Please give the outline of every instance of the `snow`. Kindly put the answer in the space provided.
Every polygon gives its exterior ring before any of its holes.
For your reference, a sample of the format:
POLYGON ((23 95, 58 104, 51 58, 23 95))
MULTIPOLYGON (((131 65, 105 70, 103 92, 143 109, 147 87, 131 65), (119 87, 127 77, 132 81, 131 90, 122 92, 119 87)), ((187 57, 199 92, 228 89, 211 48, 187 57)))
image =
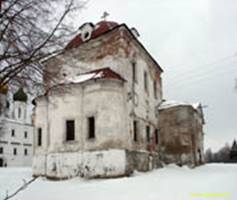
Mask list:
POLYGON ((87 74, 79 75, 71 79, 69 79, 70 82, 77 83, 83 82, 91 79, 95 77, 94 76, 97 74, 95 73, 89 73, 87 74))
MULTIPOLYGON (((197 200, 202 198, 190 197, 195 194, 212 195, 218 195, 225 194, 229 197, 215 197, 203 198, 201 199, 236 200, 237 198, 237 164, 210 164, 192 169, 185 167, 180 168, 174 165, 169 165, 164 168, 145 173, 140 173, 136 172, 134 176, 114 179, 95 179, 87 180, 78 178, 62 181, 50 181, 43 178, 39 178, 23 191, 18 194, 14 199, 35 200, 64 200, 68 199, 72 200, 77 199, 85 199, 90 200, 94 199, 113 200, 129 200, 133 199, 140 200, 148 199, 153 200, 197 200)), ((31 169, 23 169, 9 168, 7 169, 0 169, 0 200, 4 195, 6 190, 9 190, 9 194, 15 190, 16 186, 21 184, 23 178, 27 180, 31 179, 31 169)))
POLYGON ((69 83, 81 83, 92 79, 101 78, 103 76, 103 72, 101 71, 102 72, 98 72, 94 73, 96 72, 91 73, 81 74, 71 78, 72 77, 68 78, 67 78, 66 82, 69 83))
POLYGON ((31 176, 32 172, 31 168, 16 168, 11 167, 9 168, 0 168, 0 199, 2 199, 6 196, 6 192, 8 192, 9 195, 13 192, 18 188, 23 185, 24 181, 28 181, 33 178, 31 176))
POLYGON ((185 102, 179 102, 171 100, 167 101, 162 102, 160 106, 159 105, 159 110, 165 109, 177 106, 192 106, 193 108, 193 109, 197 110, 200 105, 200 103, 196 103, 192 104, 185 102))

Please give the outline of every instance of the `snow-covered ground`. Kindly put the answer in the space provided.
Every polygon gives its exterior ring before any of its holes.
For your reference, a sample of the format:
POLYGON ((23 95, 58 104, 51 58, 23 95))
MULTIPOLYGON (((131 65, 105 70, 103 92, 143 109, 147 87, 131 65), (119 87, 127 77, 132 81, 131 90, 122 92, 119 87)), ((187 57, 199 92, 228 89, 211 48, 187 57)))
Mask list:
MULTIPOLYGON (((135 173, 133 177, 128 177, 113 179, 86 180, 78 178, 62 181, 50 181, 43 178, 39 178, 13 199, 18 200, 75 200, 73 199, 81 200, 97 200, 101 199, 106 200, 124 200, 122 199, 131 200, 133 199, 138 200, 205 200, 211 199, 226 200, 237 200, 237 164, 211 164, 193 169, 188 169, 186 166, 181 168, 173 165, 170 165, 164 168, 145 173, 135 173), (204 197, 194 197, 198 194, 207 195, 204 197), (207 197, 208 195, 212 197, 207 197)), ((8 189, 8 195, 15 191, 23 183, 22 179, 29 180, 31 179, 31 168, 0 168, 0 199, 3 199, 8 189)))

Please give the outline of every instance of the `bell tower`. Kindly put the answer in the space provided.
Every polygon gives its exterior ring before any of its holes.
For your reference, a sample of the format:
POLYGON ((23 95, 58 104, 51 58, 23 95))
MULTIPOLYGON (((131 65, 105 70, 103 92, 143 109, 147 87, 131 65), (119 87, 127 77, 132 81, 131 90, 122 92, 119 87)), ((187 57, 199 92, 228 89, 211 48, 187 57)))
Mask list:
POLYGON ((24 121, 26 120, 27 116, 27 100, 28 98, 26 93, 24 92, 23 88, 20 88, 13 96, 14 105, 13 114, 13 118, 17 120, 24 121))

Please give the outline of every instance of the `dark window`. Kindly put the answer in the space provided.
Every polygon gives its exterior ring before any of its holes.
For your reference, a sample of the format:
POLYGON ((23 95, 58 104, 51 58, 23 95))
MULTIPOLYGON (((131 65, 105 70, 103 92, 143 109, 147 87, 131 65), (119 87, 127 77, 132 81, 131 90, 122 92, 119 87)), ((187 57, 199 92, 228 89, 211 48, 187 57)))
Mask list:
POLYGON ((38 139, 37 137, 38 141, 37 139, 37 145, 40 146, 42 145, 42 128, 38 128, 38 139))
POLYGON ((21 108, 18 108, 18 118, 22 117, 21 116, 21 108))
POLYGON ((148 93, 148 81, 147 72, 144 72, 144 88, 147 93, 148 93))
POLYGON ((150 126, 146 126, 146 136, 147 142, 150 142, 150 126))
POLYGON ((137 76, 136 63, 134 60, 132 63, 132 76, 133 82, 137 82, 137 76))
POLYGON ((24 137, 27 138, 27 131, 24 132, 24 137))
POLYGON ((13 150, 13 154, 16 155, 17 155, 17 148, 14 148, 13 150))
POLYGON ((67 120, 66 123, 66 141, 70 141, 75 139, 75 124, 74 120, 67 120))
POLYGON ((158 129, 155 129, 155 143, 158 144, 159 142, 159 133, 158 129))
POLYGON ((133 139, 135 142, 138 141, 137 135, 138 133, 138 123, 135 119, 133 122, 133 139))
POLYGON ((153 85, 154 93, 154 97, 157 98, 157 84, 156 80, 154 80, 153 85))
POLYGON ((0 154, 3 154, 3 147, 0 147, 0 154))
POLYGON ((28 150, 26 149, 24 149, 24 155, 26 156, 28 154, 28 150))
POLYGON ((15 135, 15 130, 13 129, 12 128, 11 133, 12 137, 16 136, 15 135))
POLYGON ((10 102, 8 101, 6 101, 6 108, 9 109, 10 107, 10 102))
POLYGON ((88 139, 95 138, 95 118, 93 117, 88 117, 88 138, 90 138, 88 139))
POLYGON ((84 35, 84 39, 86 40, 89 39, 90 34, 88 33, 90 32, 86 32, 84 35))

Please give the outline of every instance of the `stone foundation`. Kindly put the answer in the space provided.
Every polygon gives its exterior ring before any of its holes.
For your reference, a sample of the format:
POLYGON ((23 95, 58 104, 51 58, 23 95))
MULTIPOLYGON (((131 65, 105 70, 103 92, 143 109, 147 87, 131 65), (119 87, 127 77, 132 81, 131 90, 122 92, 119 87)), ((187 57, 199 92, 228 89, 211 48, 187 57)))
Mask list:
POLYGON ((193 155, 194 154, 188 153, 184 153, 180 155, 181 154, 173 154, 163 153, 160 158, 165 164, 169 164, 174 163, 180 166, 186 165, 191 167, 194 166, 195 166, 193 155))
POLYGON ((93 151, 81 152, 59 153, 51 153, 47 155, 35 155, 33 161, 33 176, 44 176, 48 178, 55 179, 66 179, 78 176, 82 177, 91 178, 110 178, 115 177, 128 176, 133 173, 134 170, 143 171, 148 171, 154 168, 161 167, 160 161, 157 153, 144 152, 113 149, 114 150, 93 151))
POLYGON ((145 172, 151 170, 155 168, 159 168, 162 167, 158 154, 159 153, 154 153, 143 151, 127 151, 127 161, 132 169, 133 170, 141 171, 145 172))

